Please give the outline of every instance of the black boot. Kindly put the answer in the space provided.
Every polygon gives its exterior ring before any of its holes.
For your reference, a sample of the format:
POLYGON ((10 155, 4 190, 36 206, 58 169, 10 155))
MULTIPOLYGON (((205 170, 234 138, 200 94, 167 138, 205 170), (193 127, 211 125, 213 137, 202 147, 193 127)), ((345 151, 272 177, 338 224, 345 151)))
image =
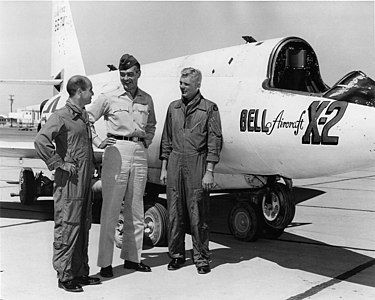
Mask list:
POLYGON ((63 289, 69 292, 83 292, 83 290, 82 286, 73 280, 68 280, 70 281, 61 282, 59 279, 58 283, 58 287, 63 289))

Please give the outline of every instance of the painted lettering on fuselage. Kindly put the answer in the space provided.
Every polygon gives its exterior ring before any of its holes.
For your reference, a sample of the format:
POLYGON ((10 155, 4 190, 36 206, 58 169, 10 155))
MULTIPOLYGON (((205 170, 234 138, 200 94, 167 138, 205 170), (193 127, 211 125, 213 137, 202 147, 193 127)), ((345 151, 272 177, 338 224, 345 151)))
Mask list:
POLYGON ((304 129, 303 124, 304 123, 303 116, 307 111, 302 112, 298 120, 285 120, 283 116, 284 114, 284 110, 280 111, 276 117, 271 121, 267 121, 267 109, 263 110, 260 117, 259 109, 242 109, 240 117, 240 131, 257 132, 262 132, 270 136, 275 130, 280 129, 294 129, 294 135, 298 135, 299 131, 304 129))
POLYGON ((305 127, 306 120, 304 120, 305 110, 301 112, 298 119, 286 119, 284 116, 284 110, 282 110, 271 120, 267 119, 267 109, 243 109, 240 114, 240 132, 261 132, 270 135, 276 132, 277 130, 286 129, 292 130, 294 135, 297 135, 305 130, 305 131, 302 137, 302 144, 338 145, 339 136, 329 136, 329 130, 340 121, 346 110, 348 103, 343 101, 313 101, 307 109, 308 115, 308 123, 305 127), (337 114, 327 122, 328 118, 335 110, 337 114), (324 125, 321 134, 320 134, 318 126, 324 125))
POLYGON ((303 136, 302 137, 302 144, 331 145, 337 145, 339 140, 339 136, 330 136, 329 131, 332 127, 340 121, 344 114, 348 105, 348 102, 342 101, 335 101, 331 103, 330 101, 315 101, 310 104, 308 110, 309 114, 309 123, 303 136), (326 116, 329 115, 336 109, 336 115, 327 123, 327 116, 320 117, 323 111, 328 105, 328 107, 325 113, 326 116), (321 136, 319 133, 318 125, 324 125, 321 136))

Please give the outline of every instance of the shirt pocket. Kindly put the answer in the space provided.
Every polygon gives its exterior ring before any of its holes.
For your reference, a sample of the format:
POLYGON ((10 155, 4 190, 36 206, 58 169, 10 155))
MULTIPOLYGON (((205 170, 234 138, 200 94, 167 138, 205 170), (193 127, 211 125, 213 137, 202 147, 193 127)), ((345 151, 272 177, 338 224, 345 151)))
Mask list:
POLYGON ((133 114, 134 120, 140 128, 144 129, 147 124, 149 112, 148 111, 148 105, 138 104, 140 103, 135 103, 133 106, 133 114))
POLYGON ((122 102, 124 103, 113 103, 111 106, 111 114, 115 116, 118 116, 125 113, 125 114, 129 114, 130 109, 129 108, 129 104, 124 101, 122 102))

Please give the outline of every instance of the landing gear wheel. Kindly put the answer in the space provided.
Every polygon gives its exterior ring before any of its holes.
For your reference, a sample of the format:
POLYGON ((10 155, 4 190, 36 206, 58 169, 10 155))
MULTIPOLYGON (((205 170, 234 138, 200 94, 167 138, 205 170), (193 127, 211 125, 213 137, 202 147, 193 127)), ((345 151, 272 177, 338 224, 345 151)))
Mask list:
POLYGON ((124 218, 122 212, 121 212, 119 216, 119 219, 115 229, 115 237, 114 239, 116 247, 121 249, 122 248, 123 236, 124 218))
POLYGON ((144 230, 145 240, 149 242, 153 245, 156 246, 156 245, 160 246, 164 245, 166 241, 167 229, 167 210, 163 205, 159 203, 155 203, 155 204, 147 209, 145 213, 145 226, 144 230))
POLYGON ((295 213, 295 207, 293 195, 290 191, 285 185, 280 183, 277 183, 269 187, 267 192, 263 196, 260 202, 261 207, 260 208, 265 226, 265 228, 277 235, 281 231, 280 235, 285 228, 290 224, 294 217, 295 213))
POLYGON ((20 202, 25 205, 31 205, 36 199, 36 186, 34 174, 31 168, 27 167, 21 169, 19 179, 19 192, 20 202))
POLYGON ((244 241, 254 241, 258 238, 258 234, 261 226, 255 209, 252 204, 245 202, 240 202, 235 204, 232 209, 230 213, 228 222, 229 224, 229 229, 236 239, 244 241))

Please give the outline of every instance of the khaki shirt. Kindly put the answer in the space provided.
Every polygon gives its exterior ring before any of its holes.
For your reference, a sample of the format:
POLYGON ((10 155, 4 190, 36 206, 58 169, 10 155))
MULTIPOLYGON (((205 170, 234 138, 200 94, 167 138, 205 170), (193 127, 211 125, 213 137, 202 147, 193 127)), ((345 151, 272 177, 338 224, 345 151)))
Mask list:
POLYGON ((150 95, 138 88, 134 98, 121 87, 112 91, 100 94, 98 98, 86 109, 89 115, 90 125, 92 133, 93 144, 98 147, 102 141, 95 131, 94 123, 101 117, 103 116, 106 124, 107 134, 131 137, 139 137, 145 139, 145 146, 148 147, 151 143, 155 133, 155 129, 156 121, 152 97, 150 95))

